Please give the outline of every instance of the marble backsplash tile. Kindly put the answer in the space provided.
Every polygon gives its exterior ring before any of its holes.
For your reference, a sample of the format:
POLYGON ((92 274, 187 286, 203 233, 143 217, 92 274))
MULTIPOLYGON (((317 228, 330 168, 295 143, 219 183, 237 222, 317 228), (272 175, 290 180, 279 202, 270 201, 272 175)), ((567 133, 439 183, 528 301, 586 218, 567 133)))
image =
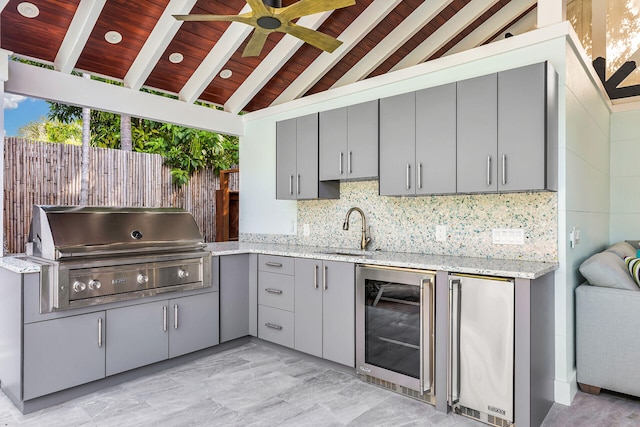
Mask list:
POLYGON ((371 230, 372 241, 368 249, 445 255, 552 262, 557 262, 557 194, 552 192, 411 197, 390 197, 378 196, 378 181, 342 182, 340 200, 323 200, 301 201, 297 202, 297 235, 242 234, 239 240, 253 242, 295 244, 359 249, 361 226, 360 215, 355 212, 351 215, 349 231, 343 231, 342 225, 349 207, 357 206, 364 211, 371 230), (492 243, 492 232, 494 228, 524 228, 525 245, 501 245, 492 243), (435 230, 437 225, 447 226, 446 241, 435 241, 435 230), (310 236, 303 236, 303 224, 309 224, 310 236))

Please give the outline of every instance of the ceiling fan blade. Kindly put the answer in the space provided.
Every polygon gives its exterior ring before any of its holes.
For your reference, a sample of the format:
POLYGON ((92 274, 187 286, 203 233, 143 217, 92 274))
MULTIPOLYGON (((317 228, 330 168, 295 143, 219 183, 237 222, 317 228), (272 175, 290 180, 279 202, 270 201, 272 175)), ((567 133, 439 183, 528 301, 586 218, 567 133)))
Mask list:
POLYGON ((289 20, 304 16, 327 11, 346 7, 354 5, 357 2, 354 0, 301 0, 287 7, 281 9, 281 11, 277 14, 289 20))
POLYGON ((260 16, 271 15, 271 13, 267 8, 263 2, 263 0, 246 0, 254 14, 260 16))
POLYGON ((242 54, 242 57, 252 57, 259 56, 263 48, 270 31, 266 31, 258 28, 256 28, 253 33, 253 34, 245 48, 242 54))
POLYGON ((283 32, 284 32, 300 39, 309 44, 327 52, 331 53, 340 46, 342 42, 330 36, 315 30, 310 29, 305 27, 299 26, 294 23, 287 23, 277 30, 283 32))
POLYGON ((194 14, 190 15, 172 15, 176 20, 185 21, 215 21, 236 22, 240 22, 249 25, 253 25, 253 21, 250 16, 242 15, 222 15, 200 14, 194 14))

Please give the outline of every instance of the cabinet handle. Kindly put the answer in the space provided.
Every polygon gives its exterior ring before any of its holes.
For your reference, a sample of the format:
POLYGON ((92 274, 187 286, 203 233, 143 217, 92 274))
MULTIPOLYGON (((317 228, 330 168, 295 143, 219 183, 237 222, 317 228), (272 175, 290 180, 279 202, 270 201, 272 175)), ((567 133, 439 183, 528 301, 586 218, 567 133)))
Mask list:
POLYGON ((102 324, 102 318, 98 318, 98 347, 101 348, 102 346, 103 341, 102 324))
POLYGON ((282 326, 275 324, 267 322, 265 325, 266 326, 273 329, 278 330, 282 330, 283 328, 282 326))
POLYGON ((283 266, 283 264, 282 263, 272 262, 266 262, 265 265, 273 267, 279 267, 279 268, 283 266))
POLYGON ((488 156, 487 159, 487 172, 486 176, 487 180, 487 186, 491 186, 491 156, 488 156))
POLYGON ((348 156, 348 173, 351 174, 352 172, 352 153, 353 152, 349 151, 348 156))
POLYGON ((410 190, 410 164, 407 164, 406 169, 406 189, 409 190, 410 190))
POLYGON ((265 291, 269 293, 278 294, 282 294, 283 292, 283 291, 279 289, 269 288, 265 288, 265 291))
POLYGON ((178 329, 178 304, 175 304, 174 307, 174 329, 178 329))
POLYGON ((290 175, 290 180, 289 185, 290 195, 293 195, 293 175, 290 175))
POLYGON ((317 278, 318 274, 318 265, 315 265, 314 268, 314 289, 318 289, 318 282, 317 278))
POLYGON ((296 187, 298 196, 300 193, 300 174, 297 174, 296 187))
POLYGON ((506 156, 507 155, 503 154, 502 159, 502 185, 506 185, 507 182, 506 177, 506 156))
POLYGON ((167 317, 168 312, 168 308, 165 304, 163 307, 163 332, 166 332, 168 327, 168 315, 167 317))
POLYGON ((341 151, 339 154, 339 172, 341 176, 343 173, 343 165, 342 167, 343 159, 343 154, 341 151))
POLYGON ((328 289, 327 284, 327 277, 328 267, 326 266, 324 266, 323 275, 323 289, 326 291, 328 289))
POLYGON ((421 178, 422 170, 422 165, 420 161, 417 166, 417 181, 418 189, 422 189, 422 176, 421 178))

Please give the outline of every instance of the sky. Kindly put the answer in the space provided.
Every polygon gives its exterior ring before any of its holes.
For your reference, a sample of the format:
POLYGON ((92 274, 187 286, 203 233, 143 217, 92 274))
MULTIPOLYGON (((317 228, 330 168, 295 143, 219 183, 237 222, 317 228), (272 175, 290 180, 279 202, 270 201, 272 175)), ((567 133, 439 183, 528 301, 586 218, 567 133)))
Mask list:
POLYGON ((34 121, 38 121, 41 117, 46 116, 49 110, 48 104, 42 100, 11 94, 5 93, 3 101, 4 111, 4 122, 5 136, 17 136, 18 129, 26 124, 34 121))

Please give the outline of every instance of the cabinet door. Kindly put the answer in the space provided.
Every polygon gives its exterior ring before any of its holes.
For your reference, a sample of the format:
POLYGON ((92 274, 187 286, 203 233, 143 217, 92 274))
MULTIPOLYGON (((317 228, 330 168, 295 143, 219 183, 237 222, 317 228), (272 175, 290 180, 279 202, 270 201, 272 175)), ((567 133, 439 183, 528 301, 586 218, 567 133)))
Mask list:
POLYGON ((296 200, 295 190, 296 170, 296 141, 297 123, 295 118, 276 123, 276 198, 281 199, 296 200))
POLYGON ((295 190, 298 199, 314 199, 319 197, 318 190, 319 173, 318 158, 318 113, 297 118, 297 172, 294 185, 295 190))
POLYGON ((24 325, 24 373, 23 400, 27 400, 103 378, 105 374, 105 350, 106 342, 103 338, 105 330, 105 311, 28 324, 24 325))
POLYGON ((457 82, 457 192, 462 193, 487 192, 497 191, 497 74, 492 74, 471 79, 457 82))
POLYGON ((294 349, 319 357, 323 357, 323 346, 322 339, 323 335, 322 282, 322 261, 310 259, 295 259, 295 283, 294 336, 294 349))
POLYGON ((347 107, 320 112, 319 117, 319 178, 321 181, 346 179, 347 154, 347 107))
POLYGON ((498 190, 505 191, 538 190, 545 189, 546 167, 546 77, 546 63, 539 63, 498 73, 498 190))
POLYGON ((250 307, 249 303, 250 299, 249 294, 250 285, 249 268, 249 254, 220 256, 220 342, 224 342, 249 335, 249 313, 250 307))
POLYGON ((330 261, 324 261, 323 270, 324 277, 323 282, 327 285, 323 287, 322 329, 323 341, 323 358, 355 368, 355 273, 354 264, 330 261))
POLYGON ((170 316, 169 329, 169 357, 175 357, 219 344, 219 292, 208 293, 173 299, 169 301, 170 316))
POLYGON ((379 188, 380 195, 415 195, 414 169, 415 159, 415 92, 380 99, 380 155, 379 188))
POLYGON ((430 88, 416 92, 416 194, 420 195, 429 194, 448 194, 456 192, 456 83, 430 88))
POLYGON ((106 332, 106 375, 108 376, 167 359, 168 355, 168 312, 167 301, 160 301, 149 303, 109 310, 106 313, 108 325, 106 332))
POLYGON ((348 179, 378 178, 378 173, 379 117, 378 100, 368 102, 359 104, 348 107, 347 134, 348 145, 346 155, 346 169, 348 179))

